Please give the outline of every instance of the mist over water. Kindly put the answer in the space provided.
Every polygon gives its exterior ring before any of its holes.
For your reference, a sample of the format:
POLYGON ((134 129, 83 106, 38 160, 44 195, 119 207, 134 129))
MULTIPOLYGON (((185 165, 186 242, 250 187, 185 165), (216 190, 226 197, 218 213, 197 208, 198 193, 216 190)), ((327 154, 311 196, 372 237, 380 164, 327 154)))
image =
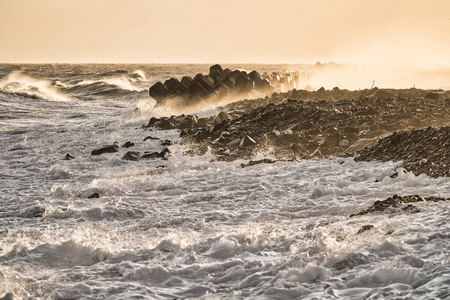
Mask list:
MULTIPOLYGON (((179 130, 151 131, 142 127, 150 117, 180 113, 180 108, 155 109, 147 91, 150 85, 168 78, 207 72, 209 65, 0 65, 0 297, 12 292, 17 299, 294 299, 444 299, 450 297, 448 275, 450 271, 449 206, 447 202, 417 203, 414 212, 394 208, 388 212, 348 218, 350 215, 394 194, 450 197, 450 179, 418 176, 399 168, 400 162, 354 162, 352 158, 328 158, 240 167, 244 161, 222 162, 209 152, 202 156, 190 156, 180 143, 179 130), (125 161, 120 158, 129 150, 121 147, 117 153, 92 156, 91 151, 106 144, 134 142, 133 151, 162 151, 165 138, 174 141, 168 160, 125 161), (363 225, 374 225, 373 230, 357 235, 363 225), (63 160, 68 152, 76 159, 63 160), (100 198, 88 198, 97 192, 100 198), (160 138, 143 141, 148 136, 160 138)), ((334 64, 310 65, 243 65, 225 67, 272 72, 287 69, 301 69, 311 74, 311 87, 370 88, 374 81, 380 87, 444 88, 449 76, 448 70, 407 72, 369 72, 362 68, 334 64)), ((217 107, 201 106, 196 113, 203 115, 218 113, 217 107)), ((256 159, 266 158, 268 154, 260 153, 256 159)))

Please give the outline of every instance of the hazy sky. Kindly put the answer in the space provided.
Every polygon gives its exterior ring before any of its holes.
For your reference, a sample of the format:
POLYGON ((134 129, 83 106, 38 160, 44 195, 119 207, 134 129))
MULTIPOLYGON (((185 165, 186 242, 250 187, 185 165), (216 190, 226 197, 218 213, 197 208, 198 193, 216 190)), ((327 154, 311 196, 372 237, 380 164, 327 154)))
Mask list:
POLYGON ((186 62, 213 63, 217 62, 306 63, 325 61, 379 64, 397 64, 439 67, 450 67, 450 0, 294 0, 170 0, 0 0, 0 62, 104 62, 147 63, 186 62))

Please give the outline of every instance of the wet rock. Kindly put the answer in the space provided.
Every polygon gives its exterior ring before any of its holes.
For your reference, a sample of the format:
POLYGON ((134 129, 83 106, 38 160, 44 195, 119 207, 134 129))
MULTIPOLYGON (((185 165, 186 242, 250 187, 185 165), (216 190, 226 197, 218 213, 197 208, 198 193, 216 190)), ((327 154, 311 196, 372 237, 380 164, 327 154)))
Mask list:
POLYGON ((177 129, 183 130, 181 129, 187 129, 195 127, 198 122, 196 116, 191 115, 187 115, 177 126, 177 129))
POLYGON ((256 141, 247 135, 245 135, 241 140, 239 145, 241 146, 239 147, 247 147, 256 145, 256 141))
POLYGON ((87 197, 89 198, 87 199, 91 199, 100 198, 100 194, 96 192, 91 195, 87 197))
POLYGON ((171 94, 173 94, 176 88, 180 83, 176 78, 170 78, 164 82, 164 86, 168 89, 171 94))
POLYGON ((140 159, 140 153, 137 151, 128 151, 122 158, 122 160, 137 161, 140 159))
POLYGON ((152 140, 159 140, 159 138, 151 136, 146 136, 148 137, 145 137, 143 141, 152 140))
POLYGON ((155 125, 160 129, 165 130, 170 130, 175 128, 175 125, 171 122, 168 120, 164 119, 160 121, 155 125))
POLYGON ((149 95, 158 102, 160 102, 170 96, 170 91, 160 82, 158 82, 152 86, 149 91, 149 95))
MULTIPOLYGON (((418 195, 401 196, 395 195, 384 200, 380 201, 375 201, 373 205, 367 209, 355 214, 350 215, 350 217, 359 216, 364 215, 369 213, 382 212, 389 208, 394 207, 401 207, 401 205, 406 203, 423 202, 433 202, 446 201, 450 200, 450 198, 436 197, 422 197, 418 195)), ((409 208, 405 209, 408 210, 409 208)))
POLYGON ((213 120, 213 124, 216 125, 221 123, 225 120, 230 120, 232 119, 230 115, 227 113, 222 111, 217 115, 215 116, 213 120))
POLYGON ((170 151, 168 148, 164 148, 161 152, 146 152, 143 156, 142 154, 141 159, 155 159, 160 158, 166 160, 168 160, 167 159, 171 152, 170 151))
POLYGON ((357 161, 367 161, 376 160, 387 161, 391 160, 396 161, 403 161, 402 166, 417 175, 424 173, 432 177, 446 177, 450 176, 450 127, 434 128, 430 127, 426 129, 398 132, 396 132, 391 135, 381 139, 373 146, 360 151, 355 159, 357 161))
MULTIPOLYGON (((135 145, 133 142, 129 141, 128 141, 122 145, 122 148, 129 148, 135 145)), ((144 140, 145 142, 145 139, 144 140)))
POLYGON ((19 217, 26 218, 33 218, 42 217, 44 214, 46 210, 45 207, 38 205, 37 205, 22 211, 19 215, 19 217))
POLYGON ((362 233, 370 230, 375 226, 371 225, 363 225, 359 230, 357 233, 357 234, 361 234, 362 233))
POLYGON ((256 165, 259 164, 269 164, 277 162, 275 160, 264 158, 266 159, 257 160, 255 161, 251 160, 246 164, 243 163, 239 166, 242 168, 243 168, 256 165))
POLYGON ((65 160, 71 160, 76 158, 71 155, 72 154, 67 153, 64 159, 65 160))
POLYGON ((117 147, 118 149, 118 145, 107 145, 109 146, 105 146, 102 148, 93 150, 91 153, 91 155, 100 155, 106 153, 113 153, 118 152, 117 147))
POLYGON ((168 146, 173 145, 173 142, 170 140, 167 139, 161 142, 162 147, 163 146, 168 146))

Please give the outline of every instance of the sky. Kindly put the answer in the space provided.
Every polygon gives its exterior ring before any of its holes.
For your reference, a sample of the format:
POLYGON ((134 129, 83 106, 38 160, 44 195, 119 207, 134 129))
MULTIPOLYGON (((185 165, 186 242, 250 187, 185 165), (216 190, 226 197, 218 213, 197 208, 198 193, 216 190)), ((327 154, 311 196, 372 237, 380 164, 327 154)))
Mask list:
POLYGON ((309 63, 334 61, 340 63, 401 65, 423 67, 450 67, 450 0, 296 0, 170 0, 0 0, 0 62, 13 63, 230 63, 309 63))

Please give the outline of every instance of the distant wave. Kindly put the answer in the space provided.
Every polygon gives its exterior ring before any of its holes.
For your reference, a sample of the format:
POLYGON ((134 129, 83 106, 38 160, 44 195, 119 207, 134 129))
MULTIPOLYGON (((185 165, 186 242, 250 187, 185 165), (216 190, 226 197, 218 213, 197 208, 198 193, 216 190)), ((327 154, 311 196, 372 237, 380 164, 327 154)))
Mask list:
POLYGON ((41 99, 49 101, 72 101, 73 99, 67 95, 61 93, 59 89, 55 86, 50 81, 42 79, 37 79, 28 75, 26 75, 21 71, 13 71, 4 79, 0 80, 0 90, 1 90, 7 93, 14 94, 34 99, 41 99))

